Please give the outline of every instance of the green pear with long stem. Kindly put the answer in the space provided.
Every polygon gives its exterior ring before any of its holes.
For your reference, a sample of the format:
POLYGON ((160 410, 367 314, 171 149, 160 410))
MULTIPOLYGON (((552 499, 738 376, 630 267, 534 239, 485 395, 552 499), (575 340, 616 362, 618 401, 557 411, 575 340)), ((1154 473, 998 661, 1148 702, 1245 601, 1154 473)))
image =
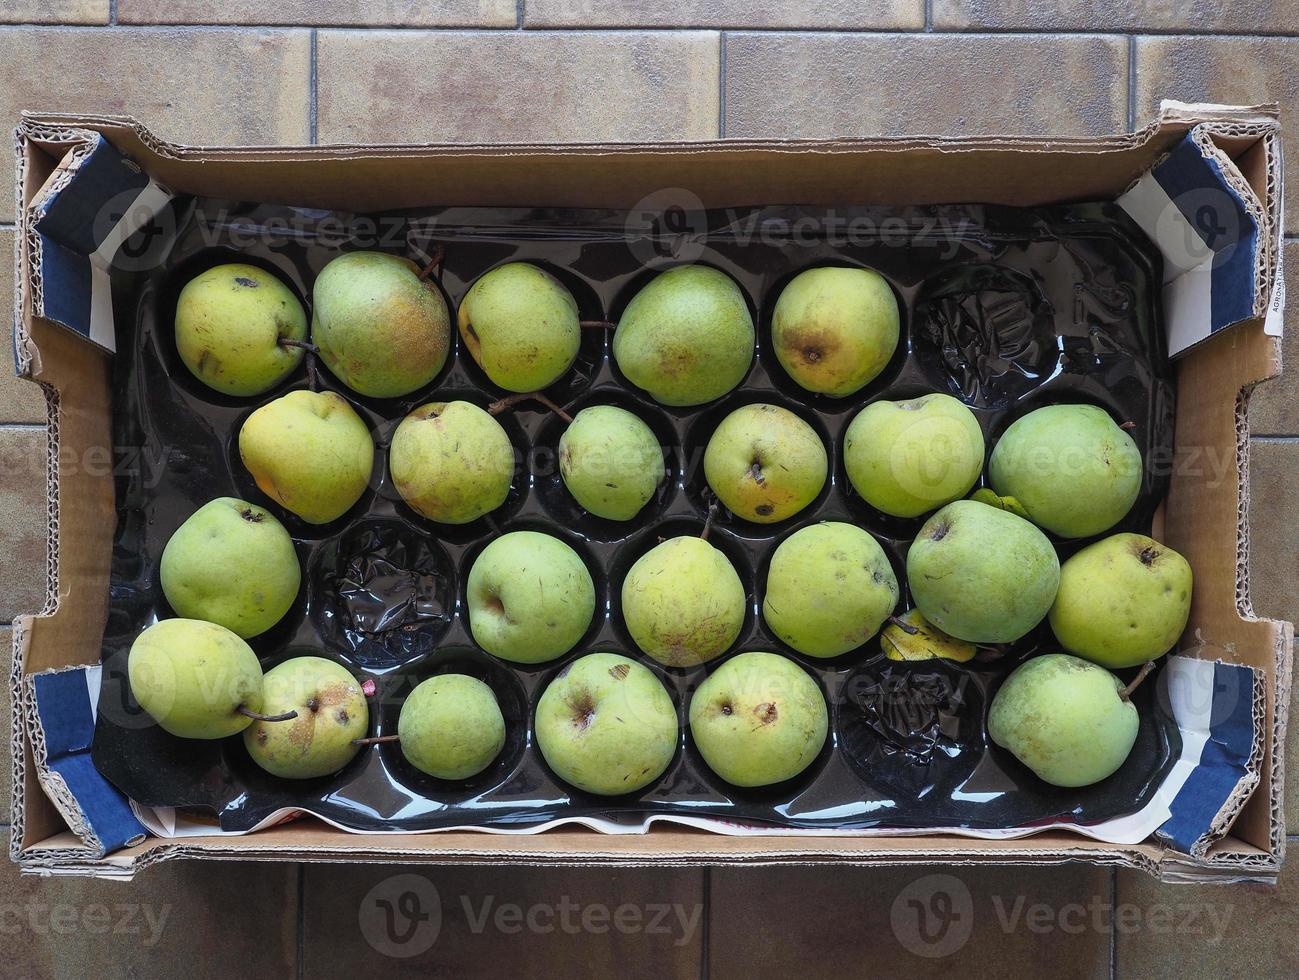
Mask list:
POLYGON ((403 500, 415 511, 435 522, 454 525, 466 524, 502 506, 508 495, 516 466, 514 447, 499 422, 488 412, 466 401, 431 402, 414 409, 398 426, 389 445, 389 467, 393 482, 403 500))
POLYGON ((302 361, 307 331, 307 317, 295 294, 277 277, 255 266, 239 263, 212 267, 188 282, 179 294, 175 315, 175 339, 182 362, 197 379, 216 391, 233 396, 251 396, 269 390, 293 372, 302 361))
POLYGON ((538 266, 524 262, 511 262, 490 270, 473 284, 461 302, 458 317, 459 332, 468 352, 493 383, 511 392, 529 392, 549 387, 573 366, 581 343, 581 327, 577 302, 567 288, 555 277, 538 266))
POLYGON ((383 398, 401 397, 430 383, 444 366, 450 346, 450 313, 439 288, 413 260, 375 251, 357 251, 336 257, 323 268, 314 283, 312 338, 325 365, 347 386, 361 395, 383 398))
POLYGON ((631 521, 652 498, 665 478, 664 451, 652 429, 633 413, 613 405, 598 405, 583 409, 574 417, 558 441, 558 457, 561 476, 568 491, 583 508, 598 517, 616 521, 631 521))
POLYGON ((350 762, 360 749, 354 742, 365 735, 368 725, 368 708, 362 686, 344 666, 322 657, 306 656, 289 659, 264 674, 262 689, 262 707, 265 712, 281 716, 279 720, 255 721, 244 730, 244 743, 254 762, 269 773, 286 779, 308 779, 332 774, 350 762))
POLYGON ((374 458, 374 443, 367 426, 348 402, 336 393, 297 390, 288 393, 254 412, 242 425, 239 435, 239 448, 242 461, 262 492, 310 524, 324 524, 341 517, 359 500, 369 484, 374 458))
POLYGON ((570 663, 550 682, 538 702, 534 728, 539 749, 550 768, 565 782, 596 795, 621 795, 639 790, 659 779, 676 753, 679 731, 675 706, 661 681, 649 668, 629 658, 609 653, 592 653, 570 663))
POLYGON ((772 316, 772 342, 778 361, 794 381, 807 390, 835 397, 850 396, 879 375, 893 355, 899 341, 900 319, 897 301, 887 281, 872 269, 825 267, 805 270, 788 283, 779 296, 772 316))
POLYGON ((630 382, 668 406, 692 406, 714 400, 731 391, 743 380, 754 357, 755 333, 751 314, 739 286, 728 275, 707 266, 693 265, 674 268, 659 274, 637 293, 625 309, 614 332, 612 351, 617 365, 630 382))
POLYGON ((301 584, 301 569, 292 539, 277 519, 266 509, 239 499, 223 497, 209 502, 193 513, 169 539, 160 560, 159 577, 167 601, 179 616, 221 624, 245 639, 262 634, 279 622, 295 601, 301 584))

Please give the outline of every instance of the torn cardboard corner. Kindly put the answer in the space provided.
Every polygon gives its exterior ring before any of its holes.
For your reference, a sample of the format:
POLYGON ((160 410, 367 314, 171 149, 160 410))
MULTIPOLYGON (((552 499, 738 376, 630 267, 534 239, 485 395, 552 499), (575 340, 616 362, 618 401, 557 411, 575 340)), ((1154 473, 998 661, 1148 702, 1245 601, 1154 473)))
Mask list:
MULTIPOLYGON (((16 725, 13 853, 27 871, 121 877, 173 858, 591 864, 946 863, 1053 863, 1068 860, 1124 865, 1178 880, 1274 880, 1283 852, 1282 761, 1293 633, 1290 625, 1252 616, 1247 573, 1247 397, 1255 383, 1277 374, 1278 343, 1264 325, 1279 267, 1280 141, 1274 114, 1253 108, 1177 106, 1140 133, 1082 139, 995 137, 639 145, 196 148, 164 143, 127 117, 26 115, 18 132, 20 221, 16 339, 19 369, 51 391, 50 513, 51 599, 44 613, 16 620, 13 689, 16 725), (78 226, 114 200, 101 175, 120 174, 137 217, 172 192, 364 213, 425 205, 465 205, 630 208, 664 186, 689 188, 708 208, 792 202, 823 206, 977 201, 1021 206, 1080 200, 1117 200, 1157 172, 1154 182, 1172 207, 1163 209, 1186 247, 1166 288, 1192 274, 1175 297, 1189 312, 1177 368, 1180 389, 1195 392, 1176 405, 1177 452, 1235 461, 1235 467, 1178 466, 1172 473, 1162 537, 1191 563, 1198 584, 1188 634, 1198 639, 1187 655, 1209 665, 1192 670, 1248 674, 1249 750, 1210 719, 1200 747, 1229 773, 1209 792, 1195 786, 1192 765, 1159 830, 1139 843, 1112 843, 1054 830, 1011 841, 903 832, 891 837, 732 835, 658 826, 641 835, 602 835, 566 827, 527 837, 453 831, 427 835, 358 836, 303 819, 236 838, 201 833, 176 840, 150 838, 105 855, 112 841, 130 841, 132 826, 77 814, 77 742, 43 701, 58 694, 39 675, 97 663, 105 619, 115 508, 112 474, 66 462, 111 450, 111 332, 96 315, 95 272, 132 228, 110 205, 101 231, 78 226), (1175 173, 1187 184, 1225 195, 1207 221, 1181 203, 1175 173), (1176 820, 1181 794, 1204 811, 1176 820), (1205 236, 1235 214, 1234 237, 1205 236)), ((1153 216, 1159 245, 1160 200, 1149 183, 1132 201, 1134 214, 1153 216)))

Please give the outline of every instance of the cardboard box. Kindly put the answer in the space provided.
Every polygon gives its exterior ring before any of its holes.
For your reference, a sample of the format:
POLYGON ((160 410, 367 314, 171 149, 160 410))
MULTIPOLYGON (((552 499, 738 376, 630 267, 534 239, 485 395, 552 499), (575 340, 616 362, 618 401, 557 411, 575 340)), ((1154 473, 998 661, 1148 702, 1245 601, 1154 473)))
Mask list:
MULTIPOLYGON (((15 621, 13 858, 30 872, 126 877, 155 862, 178 858, 367 862, 499 863, 588 865, 1001 863, 1038 864, 1077 860, 1138 868, 1170 880, 1274 880, 1284 851, 1282 746, 1290 691, 1292 626, 1252 615, 1248 577, 1248 399, 1253 386, 1279 371, 1279 341, 1264 329, 1270 300, 1279 312, 1280 144, 1274 109, 1171 105, 1140 133, 1086 139, 1006 137, 584 146, 340 146, 269 148, 188 147, 165 143, 128 117, 27 114, 17 132, 19 220, 16 315, 17 370, 42 386, 49 402, 49 590, 45 609, 15 621), (1162 539, 1189 559, 1196 576, 1195 598, 1183 654, 1252 666, 1263 679, 1261 758, 1257 788, 1236 794, 1214 825, 1221 836, 1199 857, 1173 852, 1152 841, 1120 847, 1060 831, 1000 842, 946 835, 874 837, 722 836, 679 828, 619 837, 570 828, 529 836, 453 832, 423 835, 353 836, 308 819, 241 837, 151 838, 102 858, 59 776, 43 764, 46 748, 33 704, 33 675, 96 660, 108 610, 108 579, 115 515, 110 428, 110 354, 61 324, 41 281, 34 202, 65 182, 103 136, 153 180, 175 192, 354 211, 446 204, 631 207, 661 187, 686 187, 710 208, 785 201, 828 206, 978 202, 1023 205, 1117 198, 1190 134, 1236 192, 1261 231, 1250 253, 1252 280, 1242 322, 1215 331, 1178 359, 1177 447, 1231 461, 1224 480, 1202 465, 1175 467, 1163 517, 1162 539)), ((1193 285, 1189 265, 1186 280, 1166 287, 1165 302, 1177 302, 1176 288, 1193 285)))

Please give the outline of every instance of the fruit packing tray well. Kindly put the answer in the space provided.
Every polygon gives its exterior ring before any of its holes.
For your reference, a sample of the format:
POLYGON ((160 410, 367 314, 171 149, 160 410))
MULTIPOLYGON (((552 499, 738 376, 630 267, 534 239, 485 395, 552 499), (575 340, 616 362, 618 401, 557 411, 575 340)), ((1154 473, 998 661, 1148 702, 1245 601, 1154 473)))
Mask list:
MULTIPOLYGON (((504 261, 527 260, 550 270, 573 292, 583 320, 613 321, 678 241, 636 228, 621 211, 453 208, 358 216, 182 197, 163 216, 178 229, 163 260, 114 270, 114 441, 150 464, 127 468, 116 480, 118 515, 93 758, 102 773, 136 803, 214 812, 223 831, 247 831, 286 808, 303 810, 356 831, 417 831, 466 826, 521 829, 577 817, 636 825, 655 815, 803 829, 930 828, 998 829, 1052 823, 1092 824, 1136 812, 1147 803, 1181 751, 1177 726, 1149 680, 1133 696, 1142 720, 1133 753, 1114 775, 1086 788, 1048 786, 986 736, 989 697, 1014 665, 1056 645, 1046 622, 999 654, 965 663, 888 661, 875 638, 851 653, 827 661, 799 655, 775 638, 759 615, 766 566, 776 545, 794 530, 825 519, 858 523, 881 541, 902 587, 897 613, 910 607, 904 565, 907 546, 924 522, 884 516, 855 495, 842 469, 843 430, 865 403, 942 391, 962 399, 977 416, 989 448, 1015 417, 1052 402, 1091 402, 1127 423, 1146 463, 1137 505, 1111 530, 1148 533, 1168 482, 1156 463, 1172 458, 1174 388, 1160 318, 1161 257, 1143 233, 1112 203, 1031 208, 960 206, 839 209, 839 226, 890 230, 845 241, 787 233, 801 217, 834 229, 822 209, 774 207, 702 214, 708 233, 689 239, 690 259, 722 269, 739 283, 754 315, 758 351, 743 383, 718 401, 688 410, 661 406, 622 378, 610 355, 611 331, 585 329, 577 362, 546 394, 571 412, 593 404, 621 405, 645 420, 666 448, 667 480, 634 521, 610 522, 583 512, 563 487, 555 457, 563 422, 541 406, 525 403, 499 417, 516 449, 516 476, 504 506, 467 526, 435 525, 405 506, 388 479, 385 448, 398 422, 418 404, 462 398, 483 407, 509 393, 492 385, 455 337, 447 365, 433 383, 407 397, 386 400, 357 396, 320 365, 317 384, 346 398, 375 432, 376 464, 370 487, 348 514, 327 525, 309 525, 262 494, 238 458, 238 427, 256 408, 309 381, 305 364, 281 386, 249 400, 222 396, 191 377, 177 354, 172 327, 178 291, 191 277, 221 262, 244 261, 272 270, 310 310, 311 283, 330 258, 375 242, 339 233, 339 228, 387 229, 378 247, 401 254, 445 248, 440 283, 453 310, 475 278, 504 261), (167 735, 133 701, 126 675, 126 654, 141 628, 170 614, 156 572, 168 537, 200 506, 219 495, 239 497, 270 508, 293 536, 305 575, 296 604, 274 629, 249 641, 267 668, 304 652, 334 659, 376 686, 370 701, 370 735, 393 733, 403 699, 421 679, 443 672, 467 673, 491 685, 507 722, 506 746, 487 770, 464 782, 444 782, 413 769, 395 744, 370 745, 333 776, 301 781, 280 780, 254 765, 238 736, 208 743, 167 735), (714 506, 709 539, 734 563, 747 593, 746 622, 732 651, 769 650, 789 655, 812 672, 830 706, 830 735, 818 758, 794 780, 754 790, 729 786, 703 764, 684 724, 690 693, 726 656, 696 668, 664 668, 638 652, 619 613, 618 588, 630 565, 663 538, 701 532, 711 508, 701 463, 708 436, 730 410, 756 401, 785 405, 813 425, 830 453, 830 477, 814 503, 788 521, 756 526, 714 506), (660 677, 674 700, 681 728, 677 753, 660 780, 626 797, 600 797, 570 787, 550 772, 532 737, 532 713, 547 682, 567 664, 593 650, 636 656, 660 677), (596 617, 575 650, 536 667, 506 664, 473 645, 463 590, 471 562, 495 535, 514 529, 544 530, 567 541, 585 560, 597 587, 596 617), (829 263, 872 267, 891 284, 903 317, 898 351, 879 377, 850 398, 832 399, 800 389, 778 364, 769 345, 771 309, 783 285, 803 269, 829 263)), ((1062 561, 1092 540, 1054 541, 1062 561)))

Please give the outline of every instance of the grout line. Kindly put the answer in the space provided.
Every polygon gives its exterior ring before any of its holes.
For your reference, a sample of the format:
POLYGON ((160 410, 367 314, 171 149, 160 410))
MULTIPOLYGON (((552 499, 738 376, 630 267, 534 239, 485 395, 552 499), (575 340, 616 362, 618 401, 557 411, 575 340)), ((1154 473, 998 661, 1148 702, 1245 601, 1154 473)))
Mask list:
POLYGON ((700 974, 701 980, 708 980, 710 969, 710 934, 712 867, 705 865, 701 899, 703 905, 701 939, 700 966, 700 974))
POLYGON ((5 430, 46 430, 48 424, 41 422, 42 423, 24 422, 0 422, 0 431, 5 430))
POLYGON ((1299 441, 1299 435, 1273 434, 1256 435, 1251 433, 1250 437, 1251 442, 1255 442, 1269 444, 1292 444, 1299 441))
POLYGON ((1117 908, 1117 868, 1110 867, 1110 899, 1109 972, 1110 980, 1117 980, 1117 935, 1115 921, 1115 912, 1117 908))
POLYGON ((297 953, 296 972, 297 980, 305 980, 305 865, 300 862, 297 866, 297 936, 296 949, 297 953))
POLYGON ((727 35, 724 30, 719 35, 718 107, 718 138, 725 138, 726 92, 727 44, 727 35))
POLYGON ((933 0, 924 0, 924 16, 923 31, 926 33, 931 33, 934 31, 933 20, 933 0))
POLYGON ((525 8, 526 0, 516 0, 516 29, 521 30, 525 29, 526 23, 526 10, 525 8))
POLYGON ((309 82, 309 138, 312 145, 317 144, 318 140, 318 29, 312 28, 310 36, 309 82))
POLYGON ((1136 108, 1136 54, 1135 37, 1129 34, 1127 41, 1127 126, 1128 132, 1135 132, 1136 108))
POLYGON ((108 26, 115 26, 118 22, 118 0, 109 0, 109 17, 108 26))

